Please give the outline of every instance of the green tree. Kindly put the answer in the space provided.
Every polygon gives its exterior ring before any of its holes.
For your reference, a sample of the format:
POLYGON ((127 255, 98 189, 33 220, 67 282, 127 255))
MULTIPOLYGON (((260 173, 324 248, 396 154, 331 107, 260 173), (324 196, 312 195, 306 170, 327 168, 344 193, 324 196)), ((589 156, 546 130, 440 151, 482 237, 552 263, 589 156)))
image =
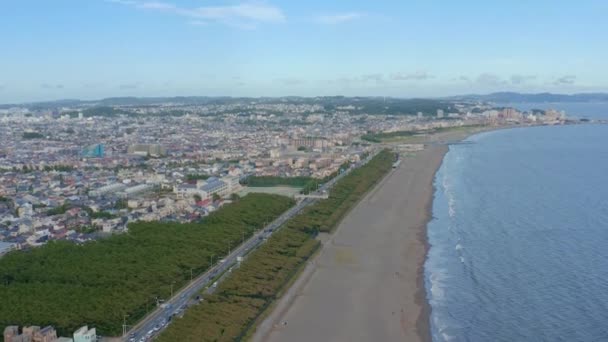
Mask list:
MULTIPOLYGON (((281 196, 262 194, 250 194, 238 202, 224 206, 198 223, 137 222, 129 225, 129 232, 84 244, 76 244, 65 241, 52 241, 41 247, 24 252, 20 251, 11 252, 0 258, 0 304, 14 301, 20 305, 0 305, 0 326, 5 326, 19 322, 36 325, 54 325, 60 335, 68 335, 84 324, 94 325, 100 335, 115 336, 120 334, 124 315, 128 315, 127 324, 132 325, 145 315, 151 297, 167 298, 170 294, 170 283, 177 289, 189 283, 191 269, 195 276, 204 272, 209 266, 210 257, 222 258, 226 252, 226 243, 236 246, 241 243, 244 234, 246 239, 263 226, 265 220, 276 218, 294 204, 293 200, 281 196)), ((89 227, 81 227, 82 232, 93 232, 89 227)))

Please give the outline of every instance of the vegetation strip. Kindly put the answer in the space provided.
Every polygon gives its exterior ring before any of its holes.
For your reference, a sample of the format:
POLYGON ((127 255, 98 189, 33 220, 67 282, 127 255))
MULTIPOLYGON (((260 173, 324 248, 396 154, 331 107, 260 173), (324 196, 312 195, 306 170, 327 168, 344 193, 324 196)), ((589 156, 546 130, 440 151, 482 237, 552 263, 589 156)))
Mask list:
POLYGON ((484 127, 480 125, 464 125, 466 126, 446 127, 440 127, 427 130, 419 130, 386 132, 374 133, 369 133, 362 136, 361 139, 370 142, 381 143, 392 139, 410 137, 421 134, 428 134, 439 133, 449 131, 466 129, 484 127))
POLYGON ((95 326, 101 335, 120 335, 123 318, 127 314, 127 324, 132 325, 155 307, 156 299, 169 298, 172 286, 175 291, 189 282, 191 275, 196 276, 208 269, 212 260, 216 262, 255 231, 284 212, 294 204, 293 200, 281 196, 264 194, 251 194, 232 204, 227 205, 198 223, 183 224, 155 222, 151 223, 141 222, 129 225, 129 233, 80 245, 67 242, 50 242, 44 246, 25 252, 19 251, 10 253, 0 258, 0 327, 13 324, 26 325, 54 325, 60 335, 68 335, 84 324, 95 326))
POLYGON ((298 215, 289 221, 263 245, 249 256, 233 274, 219 285, 215 294, 206 297, 204 302, 188 310, 182 319, 175 319, 169 327, 156 340, 161 342, 184 341, 237 341, 242 339, 264 311, 274 301, 281 290, 297 272, 298 268, 310 258, 319 246, 319 242, 314 237, 320 232, 329 232, 336 228, 342 218, 392 167, 394 154, 385 149, 364 166, 353 171, 337 183, 332 190, 328 199, 320 201, 306 208, 298 215))

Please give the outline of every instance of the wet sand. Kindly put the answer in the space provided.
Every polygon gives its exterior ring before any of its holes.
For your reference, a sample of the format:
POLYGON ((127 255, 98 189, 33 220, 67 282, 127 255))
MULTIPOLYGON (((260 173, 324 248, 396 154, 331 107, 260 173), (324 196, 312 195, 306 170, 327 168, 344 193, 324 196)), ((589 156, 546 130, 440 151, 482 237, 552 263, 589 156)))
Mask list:
POLYGON ((391 171, 382 182, 365 197, 344 219, 334 234, 326 240, 320 253, 305 269, 293 285, 279 301, 266 320, 259 325, 253 341, 430 341, 430 334, 428 321, 430 312, 425 295, 423 267, 428 247, 426 240, 426 225, 431 216, 434 176, 447 150, 447 145, 436 144, 405 158, 399 167, 391 171))

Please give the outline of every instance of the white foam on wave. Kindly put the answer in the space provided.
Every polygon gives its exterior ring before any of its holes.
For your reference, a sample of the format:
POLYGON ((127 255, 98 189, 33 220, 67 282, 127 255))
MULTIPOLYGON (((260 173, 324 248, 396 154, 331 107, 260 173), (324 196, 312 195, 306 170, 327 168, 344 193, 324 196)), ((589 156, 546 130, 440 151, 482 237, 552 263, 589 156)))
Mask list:
POLYGON ((442 287, 441 281, 443 277, 440 273, 434 273, 430 276, 430 280, 431 286, 430 291, 432 296, 432 300, 434 301, 438 301, 443 299, 444 297, 444 291, 442 287))
POLYGON ((435 316, 433 320, 434 325, 438 334, 439 335, 434 335, 439 338, 443 341, 449 341, 454 339, 454 336, 449 335, 446 331, 449 327, 443 320, 439 319, 439 317, 435 316))
POLYGON ((454 217, 455 213, 456 213, 455 206, 455 201, 453 197, 451 196, 449 196, 448 201, 448 212, 450 217, 454 217))
POLYGON ((464 265, 465 261, 465 258, 462 256, 460 256, 460 260, 462 264, 463 263, 464 265))
POLYGON ((458 251, 462 250, 464 247, 459 243, 455 246, 455 250, 458 251))
POLYGON ((448 203, 448 213, 450 218, 454 217, 456 213, 456 203, 454 195, 452 191, 451 186, 448 179, 447 172, 443 175, 442 181, 442 185, 444 194, 447 199, 448 203))

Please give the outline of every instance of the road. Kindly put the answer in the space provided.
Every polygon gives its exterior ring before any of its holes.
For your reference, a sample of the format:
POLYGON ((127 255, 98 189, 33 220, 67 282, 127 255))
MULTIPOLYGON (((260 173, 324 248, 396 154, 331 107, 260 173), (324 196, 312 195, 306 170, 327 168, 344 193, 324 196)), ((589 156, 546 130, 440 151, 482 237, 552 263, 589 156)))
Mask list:
MULTIPOLYGON (((173 317, 182 315, 186 309, 197 301, 196 297, 201 295, 202 290, 209 285, 206 293, 212 293, 215 289, 215 285, 210 283, 220 275, 225 274, 215 282, 221 282, 237 262, 237 258, 244 256, 258 247, 284 224, 288 220, 297 214, 305 207, 319 200, 311 198, 304 198, 293 207, 285 212, 263 229, 256 233, 206 272, 195 279, 188 285, 180 290, 173 296, 136 325, 123 337, 123 341, 149 341, 159 334, 170 322, 173 317)), ((353 170, 369 162, 379 151, 375 151, 368 156, 365 160, 358 163, 321 186, 315 194, 320 195, 324 194, 337 182, 353 170)))

